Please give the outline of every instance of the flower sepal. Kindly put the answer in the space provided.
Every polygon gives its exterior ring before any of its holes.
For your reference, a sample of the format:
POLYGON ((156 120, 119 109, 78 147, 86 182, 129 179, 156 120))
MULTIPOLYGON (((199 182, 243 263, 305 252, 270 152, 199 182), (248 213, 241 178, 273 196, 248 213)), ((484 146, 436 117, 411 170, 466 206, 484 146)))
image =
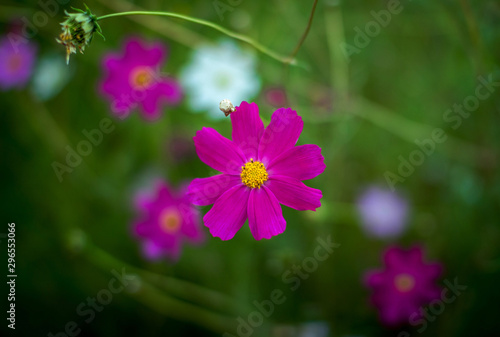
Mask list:
POLYGON ((97 22, 97 17, 91 12, 89 8, 85 5, 86 10, 77 9, 72 7, 78 13, 69 13, 65 10, 66 20, 61 23, 62 28, 62 32, 56 41, 66 47, 67 56, 66 57, 67 64, 69 64, 69 58, 72 53, 76 53, 77 49, 83 54, 86 46, 90 44, 95 33, 99 35, 104 39, 100 25, 97 22))

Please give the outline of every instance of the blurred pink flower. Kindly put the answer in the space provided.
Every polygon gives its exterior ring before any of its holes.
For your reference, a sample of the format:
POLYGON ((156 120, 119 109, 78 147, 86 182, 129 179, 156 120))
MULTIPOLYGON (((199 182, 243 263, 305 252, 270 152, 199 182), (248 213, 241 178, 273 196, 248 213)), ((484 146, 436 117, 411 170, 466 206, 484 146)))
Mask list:
POLYGON ((134 232, 137 237, 143 241, 143 250, 144 254, 148 259, 155 260, 166 257, 172 261, 177 261, 180 256, 181 248, 181 242, 185 240, 194 244, 198 244, 204 241, 204 234, 201 227, 201 221, 199 212, 189 201, 185 193, 185 187, 179 193, 169 188, 166 183, 161 181, 156 183, 153 191, 144 191, 137 194, 135 198, 135 207, 140 211, 141 215, 135 222, 133 226, 134 232))
POLYGON ((5 37, 0 37, 0 90, 7 90, 13 88, 21 88, 25 86, 29 80, 33 71, 36 55, 37 48, 35 44, 24 39, 22 43, 16 43, 15 45, 5 37))
POLYGON ((320 148, 316 145, 307 145, 295 146, 303 128, 303 121, 296 111, 289 108, 280 108, 274 112, 269 125, 265 128, 259 115, 258 106, 254 103, 242 102, 231 115, 232 130, 232 141, 222 136, 215 129, 203 127, 194 138, 197 154, 203 162, 223 174, 207 178, 194 179, 189 186, 188 193, 195 205, 215 204, 204 217, 204 223, 210 230, 211 234, 224 240, 232 239, 248 218, 251 232, 256 240, 268 239, 285 231, 286 224, 280 204, 299 210, 314 210, 321 206, 322 191, 308 187, 301 181, 314 178, 323 172, 326 166, 320 148))
POLYGON ((390 191, 376 186, 372 186, 363 192, 357 201, 357 207, 361 220, 362 227, 368 235, 380 238, 392 238, 400 236, 403 232, 407 224, 409 207, 407 200, 395 192, 390 191))
POLYGON ((410 317, 417 319, 421 318, 420 308, 429 304, 432 300, 440 298, 440 289, 435 283, 441 274, 442 268, 441 264, 435 263, 424 263, 422 248, 416 247, 406 250, 393 246, 386 250, 383 257, 385 266, 383 270, 374 270, 370 271, 365 274, 365 283, 367 287, 372 288, 371 302, 379 311, 381 321, 385 324, 392 326, 409 322, 410 317))
POLYGON ((287 101, 286 92, 283 87, 269 87, 264 90, 264 96, 267 103, 274 107, 281 107, 286 106, 287 101))
POLYGON ((131 38, 126 41, 123 54, 110 53, 104 56, 102 64, 105 75, 104 79, 100 84, 100 92, 110 100, 112 112, 120 118, 126 118, 135 107, 140 107, 143 117, 147 120, 154 120, 160 117, 163 105, 177 105, 182 99, 182 89, 175 79, 160 74, 160 68, 166 56, 166 47, 160 43, 155 43, 149 46, 143 41, 137 38, 131 38))

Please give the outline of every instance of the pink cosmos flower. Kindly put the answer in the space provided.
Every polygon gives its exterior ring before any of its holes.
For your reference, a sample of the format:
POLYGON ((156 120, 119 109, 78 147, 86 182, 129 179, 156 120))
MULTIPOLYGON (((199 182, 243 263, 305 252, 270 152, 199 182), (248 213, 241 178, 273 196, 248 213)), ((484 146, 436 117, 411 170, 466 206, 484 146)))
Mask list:
POLYGON ((102 65, 105 73, 105 78, 100 85, 100 92, 111 100, 111 110, 120 118, 125 118, 135 107, 140 107, 143 117, 147 120, 154 120, 161 116, 163 104, 174 105, 179 103, 182 97, 182 90, 176 80, 160 74, 160 67, 163 63, 166 55, 166 47, 160 43, 155 43, 149 46, 138 38, 131 38, 126 41, 123 54, 108 53, 103 59, 102 65))
POLYGON ((435 283, 442 270, 442 266, 437 263, 424 263, 422 248, 416 247, 406 250, 396 247, 389 247, 384 254, 384 258, 385 268, 382 270, 370 271, 365 275, 365 284, 372 289, 371 303, 379 310, 381 322, 392 326, 409 322, 410 317, 413 320, 421 318, 420 308, 430 303, 431 301, 440 297, 440 289, 435 283))
POLYGON ((7 90, 13 88, 23 88, 29 80, 33 70, 37 48, 33 43, 26 41, 22 43, 17 42, 16 44, 10 41, 5 37, 0 38, 0 90, 7 90))
POLYGON ((178 192, 174 191, 168 187, 166 183, 161 181, 156 183, 153 193, 141 192, 136 195, 135 202, 135 206, 141 213, 140 219, 136 220, 133 226, 135 235, 143 241, 143 253, 148 259, 155 260, 166 257, 173 261, 179 260, 181 249, 181 241, 186 240, 194 244, 201 243, 204 239, 204 234, 201 228, 200 221, 200 215, 198 211, 189 201, 186 195, 185 188, 178 192))
POLYGON ((256 240, 267 239, 284 232, 286 224, 280 204, 299 210, 315 210, 320 207, 321 191, 304 185, 301 181, 311 179, 322 173, 326 167, 318 145, 307 145, 295 146, 303 127, 302 118, 291 108, 280 108, 273 113, 270 124, 265 128, 260 118, 257 104, 242 102, 231 115, 232 129, 232 141, 220 135, 216 130, 205 127, 196 134, 194 141, 198 156, 204 163, 223 174, 207 178, 194 179, 188 189, 188 194, 195 205, 215 204, 203 218, 205 226, 209 228, 212 235, 223 240, 231 239, 248 218, 251 232, 256 240))

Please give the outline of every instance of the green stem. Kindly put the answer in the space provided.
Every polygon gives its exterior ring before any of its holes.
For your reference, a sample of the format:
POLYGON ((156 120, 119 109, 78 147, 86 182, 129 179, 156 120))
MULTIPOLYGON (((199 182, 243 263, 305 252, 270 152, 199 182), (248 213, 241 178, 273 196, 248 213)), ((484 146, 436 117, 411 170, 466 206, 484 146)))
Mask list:
POLYGON ((344 56, 340 47, 345 44, 345 38, 343 24, 343 18, 340 6, 338 5, 331 5, 326 7, 325 16, 325 25, 330 58, 330 69, 331 79, 330 79, 334 95, 340 103, 341 108, 343 108, 348 95, 349 85, 349 74, 348 61, 345 56, 344 56))
POLYGON ((223 310, 230 313, 238 312, 241 308, 233 299, 228 296, 192 283, 174 278, 161 275, 135 267, 116 258, 99 248, 89 244, 87 248, 87 255, 94 261, 105 262, 105 266, 123 266, 128 270, 139 275, 144 279, 162 288, 174 296, 195 303, 207 306, 219 310, 223 310))
MULTIPOLYGON (((138 292, 129 294, 147 306, 159 312, 164 315, 180 320, 197 324, 218 333, 233 331, 236 327, 236 319, 228 316, 218 314, 190 303, 185 302, 170 296, 166 294, 147 282, 142 281, 138 292)), ((147 276, 139 269, 122 262, 101 250, 95 247, 87 247, 87 257, 94 263, 103 270, 108 271, 123 266, 129 271, 137 273, 143 277, 145 281, 150 281, 147 276)), ((173 281, 178 282, 183 282, 169 278, 168 283, 173 281)))
POLYGON ((97 21, 113 17, 133 15, 143 15, 164 16, 177 18, 212 28, 226 35, 249 44, 261 52, 283 63, 287 64, 296 65, 297 63, 293 57, 287 57, 279 55, 246 35, 239 34, 231 31, 223 27, 208 21, 187 16, 175 13, 167 12, 143 11, 127 11, 129 12, 114 13, 98 17, 97 21))
POLYGON ((315 0, 313 6, 309 19, 306 29, 297 45, 291 54, 289 58, 294 59, 300 48, 307 37, 308 34, 311 27, 315 12, 318 1, 319 0, 315 0))

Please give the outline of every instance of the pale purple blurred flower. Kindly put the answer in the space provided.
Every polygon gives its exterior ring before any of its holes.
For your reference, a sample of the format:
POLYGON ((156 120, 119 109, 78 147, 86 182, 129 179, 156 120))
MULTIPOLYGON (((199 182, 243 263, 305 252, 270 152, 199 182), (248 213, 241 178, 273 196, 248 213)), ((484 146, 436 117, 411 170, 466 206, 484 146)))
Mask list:
POLYGON ((370 236, 381 238, 394 238, 401 235, 406 227, 408 218, 409 208, 408 201, 395 192, 375 186, 372 186, 363 192, 357 201, 357 207, 361 220, 361 224, 364 231, 370 236))
POLYGON ((35 44, 26 40, 24 42, 15 45, 5 37, 0 37, 0 90, 7 90, 13 88, 22 88, 26 85, 30 78, 32 73, 35 61, 37 49, 35 44))

